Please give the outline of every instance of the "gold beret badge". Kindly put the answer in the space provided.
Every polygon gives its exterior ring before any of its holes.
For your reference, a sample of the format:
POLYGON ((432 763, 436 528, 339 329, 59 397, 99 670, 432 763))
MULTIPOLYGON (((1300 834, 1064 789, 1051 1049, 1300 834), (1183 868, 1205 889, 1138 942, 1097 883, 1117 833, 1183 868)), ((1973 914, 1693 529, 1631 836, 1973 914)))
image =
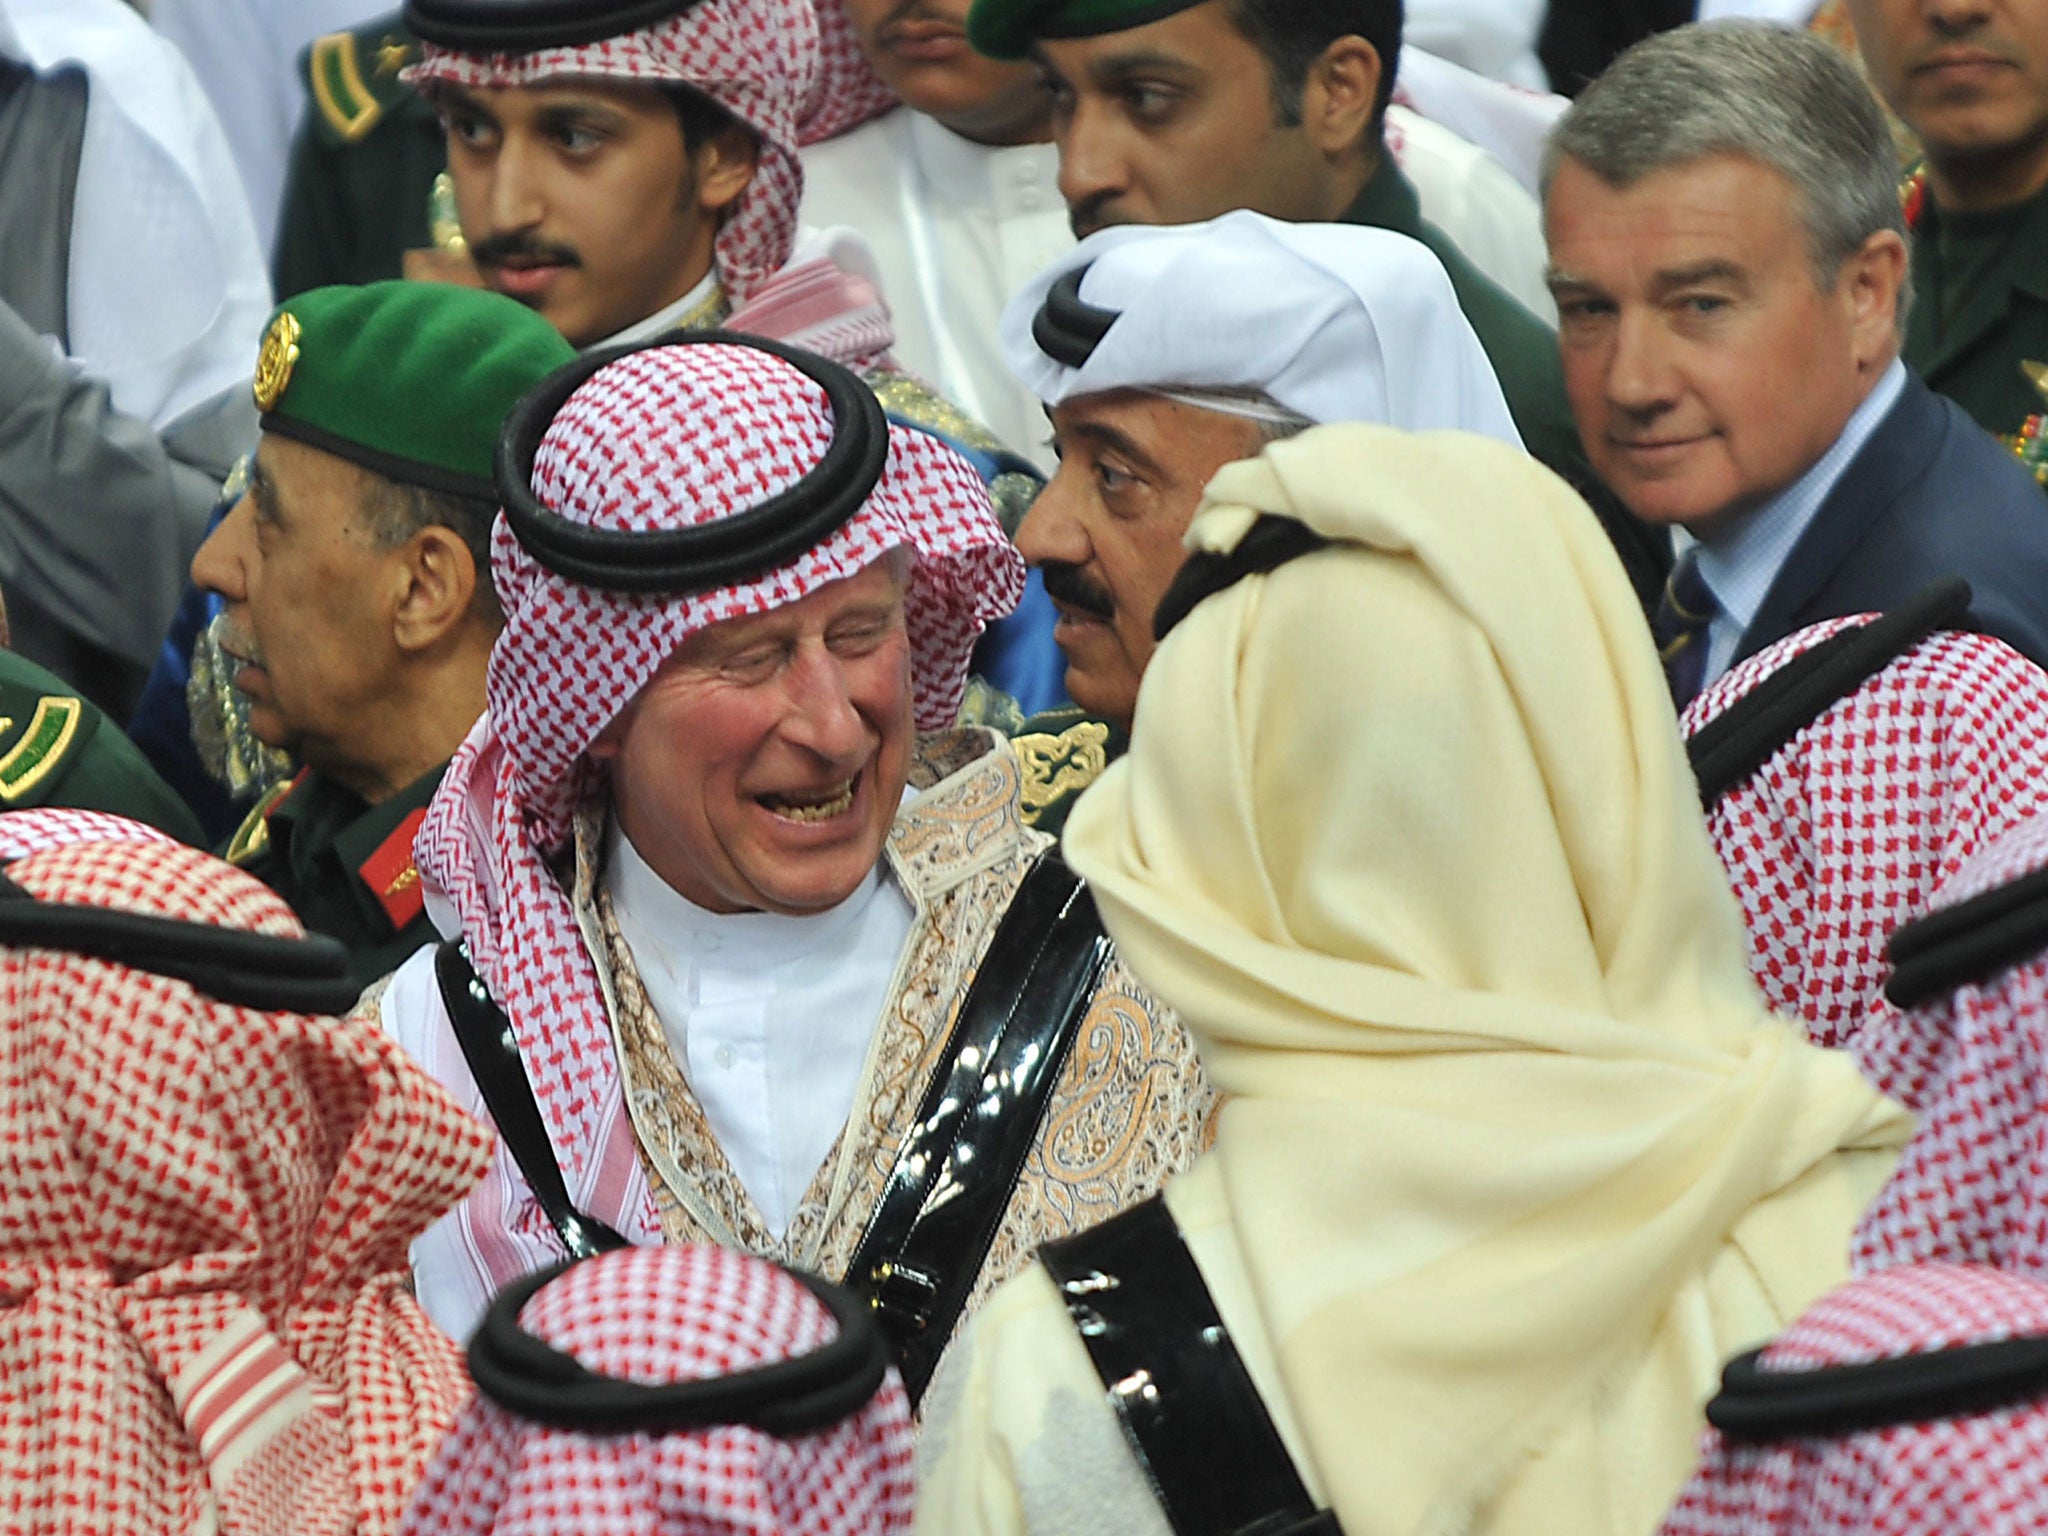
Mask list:
POLYGON ((301 334, 299 322, 288 312, 280 312, 273 321, 262 343, 254 380, 254 398, 259 411, 268 412, 275 407, 289 383, 294 366, 300 354, 297 343, 301 334))

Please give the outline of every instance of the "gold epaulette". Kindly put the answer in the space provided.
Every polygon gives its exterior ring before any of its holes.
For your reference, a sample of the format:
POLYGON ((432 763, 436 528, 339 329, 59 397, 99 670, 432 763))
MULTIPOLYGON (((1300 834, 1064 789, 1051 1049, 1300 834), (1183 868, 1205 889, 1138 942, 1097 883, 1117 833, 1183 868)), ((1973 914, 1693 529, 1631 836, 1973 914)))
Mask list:
POLYGON ((375 58, 366 76, 362 51, 368 44, 365 37, 353 32, 336 32, 316 39, 308 50, 306 67, 311 94, 325 124, 342 142, 357 142, 373 129, 402 88, 398 79, 399 71, 416 59, 417 45, 395 35, 385 35, 375 46, 375 58))
POLYGON ((1035 825, 1042 812, 1089 787, 1108 766, 1109 727, 1100 721, 1084 719, 1058 733, 1032 733, 1015 736, 1010 741, 1020 763, 1022 809, 1026 824, 1035 825))
MULTIPOLYGON (((28 725, 0 756, 0 801, 10 806, 36 803, 35 792, 66 763, 77 742, 85 708, 78 698, 46 694, 38 699, 28 725)), ((0 718, 0 733, 12 729, 13 718, 0 718)))

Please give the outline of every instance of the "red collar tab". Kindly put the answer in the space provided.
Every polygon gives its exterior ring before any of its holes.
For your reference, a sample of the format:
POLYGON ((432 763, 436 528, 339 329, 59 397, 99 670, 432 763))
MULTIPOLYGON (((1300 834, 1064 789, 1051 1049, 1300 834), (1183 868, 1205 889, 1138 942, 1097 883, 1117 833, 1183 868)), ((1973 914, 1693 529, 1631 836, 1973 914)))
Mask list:
POLYGON ((358 875, 383 908, 395 931, 400 931, 421 914, 424 906, 419 874, 414 859, 413 844, 426 815, 426 807, 421 807, 410 814, 359 867, 358 875))

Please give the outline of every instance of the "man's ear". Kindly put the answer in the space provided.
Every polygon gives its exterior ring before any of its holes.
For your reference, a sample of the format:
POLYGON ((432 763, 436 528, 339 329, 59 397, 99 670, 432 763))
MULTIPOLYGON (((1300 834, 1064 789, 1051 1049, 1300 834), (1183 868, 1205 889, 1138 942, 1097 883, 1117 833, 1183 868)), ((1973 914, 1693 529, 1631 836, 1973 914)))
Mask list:
POLYGON ((1908 250, 1898 232, 1886 229, 1875 232, 1844 260, 1836 278, 1836 291, 1848 306, 1857 363, 1866 368, 1887 364, 1899 347, 1900 306, 1908 270, 1908 250))
POLYGON ((1303 89, 1302 126, 1317 149, 1327 156, 1336 157, 1352 152, 1365 140, 1372 125, 1382 74, 1382 61, 1376 48, 1362 36, 1348 35, 1335 39, 1309 67, 1303 89))
POLYGON ((480 575, 468 546, 452 529, 437 524, 417 531, 398 553, 397 574, 399 589, 393 615, 393 639, 401 650, 417 653, 434 647, 469 620, 476 605, 480 575))
POLYGON ((697 145, 691 153, 699 206, 708 213, 719 214, 740 198, 751 184, 758 168, 760 147, 752 132, 737 123, 723 125, 697 145))

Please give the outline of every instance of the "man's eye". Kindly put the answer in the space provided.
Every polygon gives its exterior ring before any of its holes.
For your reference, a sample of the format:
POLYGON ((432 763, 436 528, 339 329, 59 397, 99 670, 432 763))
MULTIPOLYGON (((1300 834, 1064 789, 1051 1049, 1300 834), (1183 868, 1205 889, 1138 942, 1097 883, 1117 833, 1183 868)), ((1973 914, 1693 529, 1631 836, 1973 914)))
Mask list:
POLYGON ((1098 461, 1095 470, 1100 489, 1106 494, 1116 494, 1136 484, 1135 476, 1105 461, 1098 461))
POLYGON ((1127 112, 1134 121, 1156 124, 1171 116, 1178 103, 1178 93, 1160 86, 1139 84, 1124 88, 1122 98, 1127 112))
POLYGON ((1557 308, 1561 323, 1582 323, 1612 313, 1613 307, 1608 301, 1593 299, 1571 299, 1558 301, 1557 308))
POLYGON ((772 674, 776 668, 781 652, 775 647, 754 647, 727 657, 719 666, 721 673, 730 678, 743 681, 761 680, 772 674))
POLYGON ((555 131, 555 139, 559 147, 571 154, 578 155, 587 154, 599 147, 604 141, 603 135, 591 129, 573 126, 566 126, 555 131))
POLYGON ((445 131, 458 142, 469 148, 479 148, 485 146, 491 139, 491 128, 486 120, 467 114, 451 113, 443 116, 445 131))
POLYGON ((1698 315, 1709 315, 1718 313, 1730 307, 1730 301, 1724 296, 1708 294, 1694 294, 1682 297, 1679 302, 1682 309, 1689 314, 1698 315))

